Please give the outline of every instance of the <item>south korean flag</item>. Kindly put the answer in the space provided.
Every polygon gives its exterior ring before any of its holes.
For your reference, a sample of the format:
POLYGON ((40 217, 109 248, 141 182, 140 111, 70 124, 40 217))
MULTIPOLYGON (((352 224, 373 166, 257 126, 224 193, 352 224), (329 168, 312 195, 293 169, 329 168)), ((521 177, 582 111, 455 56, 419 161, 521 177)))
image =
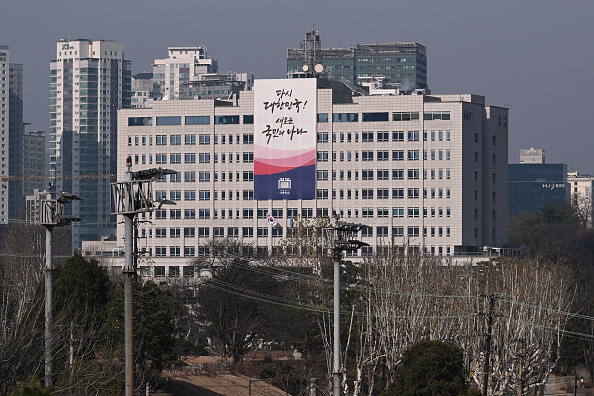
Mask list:
POLYGON ((269 214, 268 215, 268 221, 273 227, 277 225, 277 223, 273 216, 269 214))

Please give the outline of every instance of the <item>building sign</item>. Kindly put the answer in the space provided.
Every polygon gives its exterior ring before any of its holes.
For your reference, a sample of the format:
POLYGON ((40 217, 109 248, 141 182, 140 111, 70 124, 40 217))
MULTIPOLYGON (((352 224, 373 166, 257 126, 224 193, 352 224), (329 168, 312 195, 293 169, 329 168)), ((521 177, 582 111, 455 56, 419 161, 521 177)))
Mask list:
POLYGON ((256 80, 254 84, 254 196, 255 200, 315 199, 316 131, 316 117, 317 113, 316 98, 316 79, 272 79, 270 80, 256 80))
POLYGON ((542 186, 542 188, 546 189, 550 189, 550 190, 562 188, 564 189, 566 188, 565 183, 543 183, 542 186))

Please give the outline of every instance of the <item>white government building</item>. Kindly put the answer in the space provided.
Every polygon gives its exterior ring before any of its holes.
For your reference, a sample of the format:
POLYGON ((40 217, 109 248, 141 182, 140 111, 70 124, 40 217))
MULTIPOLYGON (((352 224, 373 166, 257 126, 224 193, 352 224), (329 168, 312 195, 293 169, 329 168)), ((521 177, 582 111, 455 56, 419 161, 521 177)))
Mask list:
MULTIPOLYGON (((343 220, 367 224, 359 238, 371 246, 351 255, 355 257, 377 253, 391 243, 436 255, 451 256, 479 254, 487 247, 501 247, 507 243, 508 110, 503 107, 487 106, 483 96, 469 94, 429 95, 421 91, 413 95, 356 95, 344 84, 321 79, 256 80, 255 88, 229 101, 209 100, 182 100, 154 101, 152 108, 120 109, 118 115, 118 180, 124 180, 126 157, 132 157, 132 171, 161 167, 179 172, 153 184, 154 198, 173 200, 177 205, 163 205, 160 210, 140 215, 138 248, 149 252, 139 265, 143 276, 170 277, 192 274, 190 268, 196 257, 209 254, 207 246, 212 238, 231 237, 252 245, 255 251, 271 253, 298 217, 339 214, 343 220), (292 180, 293 187, 305 183, 314 187, 313 199, 253 199, 260 196, 254 183, 254 141, 270 138, 260 123, 272 109, 259 99, 258 88, 273 92, 304 91, 310 107, 302 106, 300 116, 312 118, 315 130, 299 136, 313 137, 316 156, 312 180, 292 180), (272 227, 267 216, 272 215, 278 224, 272 227)), ((118 224, 117 241, 113 242, 113 250, 123 251, 124 224, 118 224)), ((107 249, 87 242, 83 247, 83 254, 107 249)))

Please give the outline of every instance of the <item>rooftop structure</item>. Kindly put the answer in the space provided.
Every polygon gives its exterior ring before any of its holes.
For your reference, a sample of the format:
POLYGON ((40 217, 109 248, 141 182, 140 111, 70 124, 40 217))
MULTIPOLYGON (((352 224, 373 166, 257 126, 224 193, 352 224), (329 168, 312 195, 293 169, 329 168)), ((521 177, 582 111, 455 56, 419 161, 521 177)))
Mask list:
POLYGON ((300 44, 298 48, 288 48, 287 53, 287 74, 291 77, 297 77, 301 74, 313 71, 317 63, 323 66, 320 74, 330 79, 361 85, 363 78, 380 77, 384 78, 384 83, 391 88, 397 88, 406 93, 418 89, 428 89, 427 78, 427 66, 426 47, 418 43, 359 43, 355 47, 343 48, 322 48, 319 34, 314 29, 306 34, 306 38, 300 44))

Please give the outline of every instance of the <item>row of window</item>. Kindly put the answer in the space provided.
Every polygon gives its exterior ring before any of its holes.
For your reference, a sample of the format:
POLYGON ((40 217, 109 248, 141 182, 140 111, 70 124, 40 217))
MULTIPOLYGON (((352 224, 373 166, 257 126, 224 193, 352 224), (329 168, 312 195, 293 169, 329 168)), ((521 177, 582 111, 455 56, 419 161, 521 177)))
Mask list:
MULTIPOLYGON (((195 246, 185 246, 183 249, 184 257, 194 257, 197 252, 199 256, 204 257, 211 255, 209 246, 199 246, 197 250, 195 246)), ((260 256, 264 256, 268 255, 268 246, 257 246, 255 249, 251 246, 246 246, 242 248, 243 254, 249 256, 255 254, 260 256)), ((407 235, 403 227, 394 227, 393 232, 394 237, 414 236, 417 230, 413 227, 407 229, 407 235)), ((199 268, 192 266, 183 266, 183 277, 193 277, 197 275, 203 276, 197 273, 199 268)), ((166 266, 153 266, 155 277, 166 277, 166 266)), ((168 266, 169 277, 175 278, 180 277, 180 266, 168 266)), ((180 257, 182 248, 179 246, 170 246, 169 251, 170 257, 180 257)), ((159 257, 167 257, 167 246, 159 246, 155 248, 155 255, 159 257)), ((372 256, 374 249, 371 245, 361 248, 361 256, 372 256)), ((151 277, 151 267, 147 266, 140 266, 140 273, 142 277, 151 277)), ((377 246, 377 254, 388 254, 389 246, 377 246)), ((436 248, 433 244, 431 247, 425 246, 426 253, 436 254, 436 248)), ((419 246, 409 246, 408 250, 412 253, 419 251, 419 246)), ((346 252, 348 257, 353 257, 358 255, 358 250, 346 252)), ((404 246, 396 246, 395 248, 402 253, 406 250, 404 246)), ((443 246, 439 246, 437 251, 439 255, 443 255, 443 246)), ((446 246, 446 254, 450 255, 450 246, 446 246)), ((384 230, 379 230, 385 238, 390 236, 384 233, 384 230)), ((277 252, 277 248, 273 246, 272 251, 273 255, 277 252)), ((299 254, 299 252, 294 250, 291 254, 299 254)), ((234 253, 239 253, 238 249, 234 253)), ((152 248, 149 253, 152 254, 152 248)))
MULTIPOLYGON (((405 155, 405 150, 392 150, 390 155, 390 150, 379 150, 375 151, 371 150, 363 150, 361 153, 361 161, 365 162, 378 161, 389 161, 391 156, 391 161, 403 161, 406 159, 410 161, 416 161, 420 160, 420 150, 406 150, 406 158, 405 155)), ((451 160, 451 150, 433 150, 423 150, 423 160, 444 160, 444 152, 445 154, 445 160, 451 160)), ((332 162, 337 162, 337 153, 339 161, 345 161, 349 162, 354 160, 355 162, 359 161, 359 151, 354 151, 354 157, 351 151, 347 151, 345 157, 345 152, 341 151, 340 152, 332 151, 332 162)), ((317 162, 329 162, 329 151, 317 151, 317 162)))
MULTIPOLYGON (((244 115, 241 117, 238 115, 221 115, 219 116, 214 116, 215 125, 240 124, 240 119, 243 118, 243 124, 254 124, 254 119, 253 115, 244 115)), ((156 126, 178 126, 182 125, 182 116, 157 116, 155 122, 156 126)), ((211 121, 211 116, 184 116, 184 125, 210 125, 211 121)), ((128 126, 153 126, 153 117, 128 117, 128 126)))
MULTIPOLYGON (((361 113, 361 122, 384 122, 390 120, 390 112, 370 112, 368 113, 361 113)), ((419 112, 392 112, 392 121, 419 121, 419 112)), ((332 118, 333 122, 337 123, 342 122, 359 122, 359 113, 333 113, 332 118)), ((450 111, 436 111, 434 112, 425 112, 423 118, 425 121, 440 120, 450 120, 450 111)), ((319 113, 317 118, 319 123, 324 123, 328 122, 329 118, 327 113, 319 113)))
MULTIPOLYGON (((155 135, 154 137, 155 145, 160 146, 166 146, 168 143, 173 146, 182 144, 182 135, 168 135, 155 135)), ((147 135, 140 136, 134 136, 134 146, 140 146, 153 145, 153 136, 149 135, 147 140, 147 135)), ((242 144, 253 144, 254 140, 254 133, 246 133, 241 137, 240 135, 236 135, 236 144, 244 143, 242 144)), ((198 142, 201 145, 211 145, 211 134, 200 134, 198 142)), ((185 145, 196 145, 196 135, 184 135, 184 141, 185 145)), ((233 135, 229 133, 227 141, 227 135, 220 135, 221 144, 233 144, 233 135)), ((132 146, 133 141, 132 136, 128 136, 128 146, 132 146)), ((219 135, 214 135, 214 143, 218 145, 219 139, 219 135)))
MULTIPOLYGON (((377 189, 361 189, 361 199, 391 199, 405 199, 405 188, 392 188, 390 197, 390 188, 379 188, 377 189)), ((423 188, 423 198, 427 199, 444 198, 448 199, 451 198, 451 192, 450 188, 423 188)), ((338 190, 338 196, 337 194, 337 190, 332 190, 332 199, 359 199, 359 189, 350 190, 352 189, 342 190, 338 190), (354 191, 354 195, 353 197, 352 191, 354 191)), ((408 188, 406 196, 410 199, 416 199, 420 198, 420 188, 408 188)), ((319 200, 323 200, 330 199, 328 189, 317 189, 316 194, 316 198, 319 200)))
MULTIPOLYGON (((183 117, 185 125, 210 125, 211 121, 211 116, 157 116, 155 122, 155 126, 181 126, 183 117)), ((390 120, 390 112, 365 112, 361 114, 361 122, 385 122, 390 120)), ((222 115, 218 116, 214 116, 214 125, 240 124, 241 115, 222 115)), ((344 122, 359 122, 359 113, 333 113, 332 118, 333 122, 337 123, 344 122)), ((419 112, 392 112, 392 121, 419 121, 419 112)), ((425 112, 423 119, 426 121, 439 120, 450 120, 450 111, 437 111, 435 112, 425 112)), ((153 126, 153 117, 128 117, 128 126, 153 126)), ((329 119, 328 113, 319 113, 316 120, 320 123, 327 123, 329 119)), ((243 124, 254 124, 254 115, 243 115, 243 124)), ((464 112, 464 119, 467 120, 466 116, 467 112, 464 112)))
MULTIPOLYGON (((394 142, 401 142, 405 141, 405 131, 393 131, 392 133, 385 131, 380 131, 376 132, 361 132, 361 142, 374 142, 374 138, 377 137, 377 142, 389 142, 390 140, 394 142)), ((451 141, 451 134, 450 130, 446 130, 444 135, 444 130, 432 130, 423 132, 423 140, 427 142, 430 135, 432 141, 446 141, 451 141)), ((359 132, 340 132, 337 137, 337 133, 332 133, 332 142, 336 144, 338 136, 340 143, 347 142, 359 142, 359 132)), ((406 133, 407 141, 419 141, 420 138, 419 131, 409 131, 406 133)), ((328 143, 329 133, 327 132, 319 132, 317 135, 317 143, 328 143)))
MULTIPOLYGON (((418 180, 420 176, 420 169, 391 169, 379 169, 375 170, 371 169, 363 169, 361 172, 361 180, 374 180, 374 175, 377 175, 377 180, 404 180, 406 175, 409 180, 418 180)), ((451 172, 450 168, 432 168, 430 169, 423 169, 423 179, 428 179, 430 174, 431 180, 438 179, 446 179, 451 179, 451 172)), ((359 170, 339 170, 341 171, 332 170, 332 180, 337 180, 337 174, 339 180, 352 180, 354 175, 354 180, 359 180, 359 170)), ((317 181, 329 181, 329 170, 317 170, 317 181)))
MULTIPOLYGON (((221 237, 238 238, 241 234, 241 238, 267 238, 270 236, 274 238, 283 237, 283 228, 279 227, 274 227, 270 228, 266 227, 227 227, 225 232, 225 227, 212 227, 212 235, 214 238, 221 237)), ((389 235, 389 226, 375 226, 375 237, 379 238, 388 237, 419 236, 420 227, 416 226, 409 226, 406 228, 408 232, 405 235, 405 227, 401 226, 392 226, 392 235, 389 235)), ((424 236, 439 237, 451 237, 451 227, 435 226, 430 227, 423 227, 424 232, 424 236)), ((184 238, 195 238, 197 234, 199 238, 211 238, 211 229, 208 227, 198 227, 198 235, 195 228, 184 228, 184 238)), ((362 229, 361 237, 374 237, 374 228, 367 226, 362 229)), ((167 238, 167 232, 166 228, 155 228, 155 238, 167 238)), ((181 232, 180 228, 169 228, 169 238, 181 238, 181 232)), ((170 256, 179 256, 180 246, 170 246, 170 256)), ((156 246, 156 256, 161 256, 166 254, 166 247, 162 246, 156 246)))
MULTIPOLYGON (((376 233, 375 237, 379 238, 398 237, 418 237, 419 233, 420 227, 416 226, 410 226, 406 227, 400 226, 396 226, 392 227, 392 235, 389 234, 389 227, 385 226, 377 226, 375 229, 376 233), (405 228, 407 232, 405 233, 405 228)), ((423 236, 440 237, 451 237, 451 231, 450 227, 423 227, 423 236), (428 235, 428 228, 430 232, 428 235)), ((362 230, 362 237, 374 237, 374 229, 371 227, 364 227, 362 230)))

